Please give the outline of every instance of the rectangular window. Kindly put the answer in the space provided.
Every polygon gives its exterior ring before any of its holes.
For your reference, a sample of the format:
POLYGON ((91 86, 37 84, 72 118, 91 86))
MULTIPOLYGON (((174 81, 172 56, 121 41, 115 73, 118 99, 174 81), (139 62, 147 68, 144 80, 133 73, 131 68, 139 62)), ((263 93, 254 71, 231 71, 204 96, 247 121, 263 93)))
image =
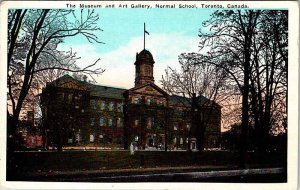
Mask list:
POLYGON ((151 104, 151 99, 149 98, 148 97, 146 102, 148 106, 149 105, 151 104))
POLYGON ((122 124, 121 121, 122 123, 121 118, 117 118, 117 127, 122 127, 122 124))
POLYGON ((188 130, 190 130, 190 124, 186 124, 187 131, 188 130))
POLYGON ((180 143, 182 146, 183 142, 183 138, 180 138, 180 143))
POLYGON ((180 122, 179 128, 180 130, 184 130, 185 124, 181 123, 180 122))
POLYGON ((90 106, 92 109, 96 109, 97 108, 96 105, 96 101, 94 100, 90 100, 90 106))
POLYGON ((80 130, 76 133, 75 138, 76 143, 77 142, 81 142, 81 137, 80 130))
POLYGON ((104 101, 105 100, 101 101, 101 110, 105 110, 106 106, 106 102, 104 101))
POLYGON ((148 118, 147 121, 147 129, 151 129, 153 125, 153 118, 148 118))
POLYGON ((139 120, 135 120, 134 123, 135 126, 138 126, 139 124, 139 120))
POLYGON ((111 127, 112 127, 113 122, 111 118, 109 119, 108 120, 108 126, 111 127))
POLYGON ((94 134, 90 134, 90 142, 94 142, 95 138, 94 139, 94 134))
POLYGON ((139 104, 140 102, 140 98, 138 97, 134 97, 133 100, 134 105, 135 104, 139 104))
POLYGON ((106 122, 104 117, 100 117, 100 122, 99 120, 100 126, 105 126, 105 122, 106 122))
POLYGON ((118 112, 122 112, 123 110, 123 104, 121 103, 117 103, 117 110, 118 112))
POLYGON ((109 105, 109 111, 113 111, 114 109, 114 102, 110 102, 109 105))
POLYGON ((174 129, 174 130, 178 130, 178 123, 174 123, 174 127, 173 125, 174 129))
POLYGON ((90 121, 91 119, 91 126, 94 126, 95 124, 95 118, 91 118, 90 121))
POLYGON ((73 95, 74 94, 69 93, 67 97, 67 101, 70 102, 72 101, 73 95))

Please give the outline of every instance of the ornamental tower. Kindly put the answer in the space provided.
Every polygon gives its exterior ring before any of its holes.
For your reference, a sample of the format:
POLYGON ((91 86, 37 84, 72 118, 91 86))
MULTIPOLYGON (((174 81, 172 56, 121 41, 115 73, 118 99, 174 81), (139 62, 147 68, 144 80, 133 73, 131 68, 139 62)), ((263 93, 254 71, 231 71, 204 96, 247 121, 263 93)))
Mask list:
POLYGON ((140 53, 137 53, 136 57, 135 66, 136 70, 135 83, 135 87, 150 83, 154 83, 153 70, 154 62, 152 54, 147 50, 143 49, 140 53))

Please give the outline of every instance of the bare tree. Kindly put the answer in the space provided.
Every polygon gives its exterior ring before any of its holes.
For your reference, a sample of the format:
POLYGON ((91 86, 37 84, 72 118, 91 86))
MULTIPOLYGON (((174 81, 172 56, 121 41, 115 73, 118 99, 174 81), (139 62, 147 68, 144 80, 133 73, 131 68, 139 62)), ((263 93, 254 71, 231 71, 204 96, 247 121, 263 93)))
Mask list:
POLYGON ((209 29, 209 32, 204 32, 200 29, 200 49, 207 47, 209 47, 207 54, 198 59, 217 66, 225 70, 230 76, 236 84, 242 96, 242 127, 240 149, 241 156, 240 161, 240 166, 245 168, 245 157, 247 146, 247 132, 249 123, 249 93, 250 85, 249 81, 250 73, 251 53, 251 49, 253 41, 253 37, 256 31, 256 28, 260 14, 260 11, 247 10, 245 11, 237 11, 230 10, 226 11, 218 11, 214 12, 209 20, 203 23, 204 27, 209 29))
POLYGON ((260 19, 261 23, 258 27, 258 32, 254 35, 253 52, 253 57, 251 64, 250 83, 251 81, 250 95, 252 116, 254 120, 254 124, 257 138, 256 145, 260 152, 263 153, 267 149, 269 134, 273 131, 272 128, 280 131, 284 130, 284 123, 287 113, 286 105, 287 97, 287 31, 287 11, 264 11, 260 19))
MULTIPOLYGON (((16 129, 21 110, 35 80, 39 85, 38 73, 42 74, 45 71, 54 70, 57 72, 63 71, 76 72, 82 72, 89 75, 96 74, 100 74, 104 71, 99 68, 94 68, 99 60, 83 68, 79 68, 74 62, 78 59, 73 51, 67 52, 58 51, 57 47, 65 38, 74 36, 81 35, 90 42, 100 43, 96 33, 102 30, 97 26, 99 17, 94 10, 81 11, 75 10, 66 10, 28 9, 22 10, 10 10, 8 14, 8 60, 7 64, 8 72, 8 95, 11 112, 7 111, 8 115, 8 136, 13 137, 16 129)), ((12 138, 8 142, 13 142, 12 138)))
POLYGON ((209 20, 203 23, 204 30, 200 30, 200 49, 207 52, 197 58, 200 63, 209 63, 223 69, 227 72, 239 91, 242 98, 242 118, 241 143, 240 151, 241 155, 240 164, 243 168, 245 165, 245 156, 247 148, 247 133, 249 124, 254 124, 256 129, 260 130, 259 134, 265 136, 270 131, 270 122, 272 121, 271 112, 278 113, 278 108, 279 95, 286 98, 286 94, 287 90, 285 86, 287 79, 287 12, 283 11, 248 10, 238 11, 229 10, 227 11, 215 11, 209 20))
MULTIPOLYGON (((192 124, 191 129, 189 135, 189 139, 193 138, 192 134, 196 134, 195 138, 197 139, 197 146, 200 151, 202 151, 204 147, 204 139, 206 130, 212 118, 211 116, 218 106, 217 102, 224 101, 224 97, 218 95, 226 88, 224 85, 225 76, 225 72, 218 68, 213 65, 204 63, 198 64, 197 60, 198 54, 194 53, 189 53, 179 55, 180 71, 173 69, 170 66, 166 71, 165 76, 163 76, 161 82, 164 90, 172 95, 178 95, 184 97, 184 101, 187 101, 186 109, 190 110, 192 117, 192 124)), ((178 100, 180 101, 183 99, 179 98, 178 100)))

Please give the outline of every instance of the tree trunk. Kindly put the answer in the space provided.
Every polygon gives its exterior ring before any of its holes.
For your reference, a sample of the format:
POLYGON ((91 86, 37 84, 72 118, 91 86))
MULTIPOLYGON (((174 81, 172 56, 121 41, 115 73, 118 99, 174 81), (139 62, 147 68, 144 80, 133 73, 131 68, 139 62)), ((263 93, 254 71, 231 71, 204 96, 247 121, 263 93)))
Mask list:
POLYGON ((245 58, 244 69, 244 84, 242 94, 242 122, 240 150, 240 162, 239 164, 241 168, 245 168, 246 166, 246 160, 247 142, 248 132, 248 128, 249 114, 248 116, 249 108, 248 100, 249 92, 249 77, 250 71, 249 73, 250 65, 250 49, 247 47, 248 43, 246 39, 246 43, 244 47, 245 58))

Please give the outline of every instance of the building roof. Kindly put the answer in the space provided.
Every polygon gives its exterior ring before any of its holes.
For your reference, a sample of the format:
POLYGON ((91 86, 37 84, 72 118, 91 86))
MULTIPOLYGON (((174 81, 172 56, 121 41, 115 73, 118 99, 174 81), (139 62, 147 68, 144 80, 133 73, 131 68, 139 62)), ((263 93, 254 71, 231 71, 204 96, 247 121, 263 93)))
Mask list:
POLYGON ((145 49, 143 50, 139 53, 137 53, 136 58, 135 66, 136 65, 142 63, 148 63, 153 65, 155 62, 152 55, 148 50, 145 49))
MULTIPOLYGON (((188 107, 191 106, 191 98, 189 98, 181 96, 175 95, 171 95, 170 98, 170 104, 172 105, 176 105, 188 107)), ((210 102, 210 100, 203 96, 198 96, 198 100, 200 103, 201 104, 207 103, 209 100, 210 102)))
POLYGON ((92 84, 88 82, 79 80, 74 78, 67 74, 57 79, 50 83, 50 84, 57 85, 61 82, 69 80, 72 80, 77 82, 86 87, 87 90, 90 91, 91 95, 94 96, 99 96, 109 98, 123 99, 123 92, 127 90, 127 89, 118 88, 114 87, 104 86, 100 85, 92 84))
POLYGON ((91 92, 91 95, 94 96, 98 96, 112 98, 123 99, 123 91, 124 93, 127 89, 118 88, 105 86, 90 84, 88 82, 88 87, 91 92))
POLYGON ((155 89, 159 92, 164 95, 169 96, 168 93, 167 93, 162 89, 155 84, 153 83, 149 83, 139 86, 134 87, 128 90, 128 91, 132 92, 138 89, 143 88, 149 86, 150 86, 155 89))
MULTIPOLYGON (((81 84, 82 85, 84 85, 91 94, 91 96, 97 96, 102 97, 119 99, 123 99, 123 93, 128 90, 133 90, 140 87, 136 87, 131 89, 126 89, 113 87, 105 86, 94 84, 92 84, 88 82, 79 80, 74 78, 67 74, 49 83, 51 84, 58 85, 60 81, 61 82, 65 80, 73 80, 81 84)), ((173 105, 179 106, 190 107, 191 105, 191 99, 186 97, 175 95, 171 95, 170 98, 170 104, 173 105)), ((206 101, 210 101, 209 99, 203 96, 199 96, 198 98, 200 98, 200 103, 202 103, 203 104, 208 102, 206 101)), ((154 86, 164 92, 164 91, 154 84, 151 84, 154 86)), ((150 84, 145 84, 147 85, 142 85, 141 87, 146 86, 150 84)), ((214 103, 217 105, 219 104, 214 103)))

